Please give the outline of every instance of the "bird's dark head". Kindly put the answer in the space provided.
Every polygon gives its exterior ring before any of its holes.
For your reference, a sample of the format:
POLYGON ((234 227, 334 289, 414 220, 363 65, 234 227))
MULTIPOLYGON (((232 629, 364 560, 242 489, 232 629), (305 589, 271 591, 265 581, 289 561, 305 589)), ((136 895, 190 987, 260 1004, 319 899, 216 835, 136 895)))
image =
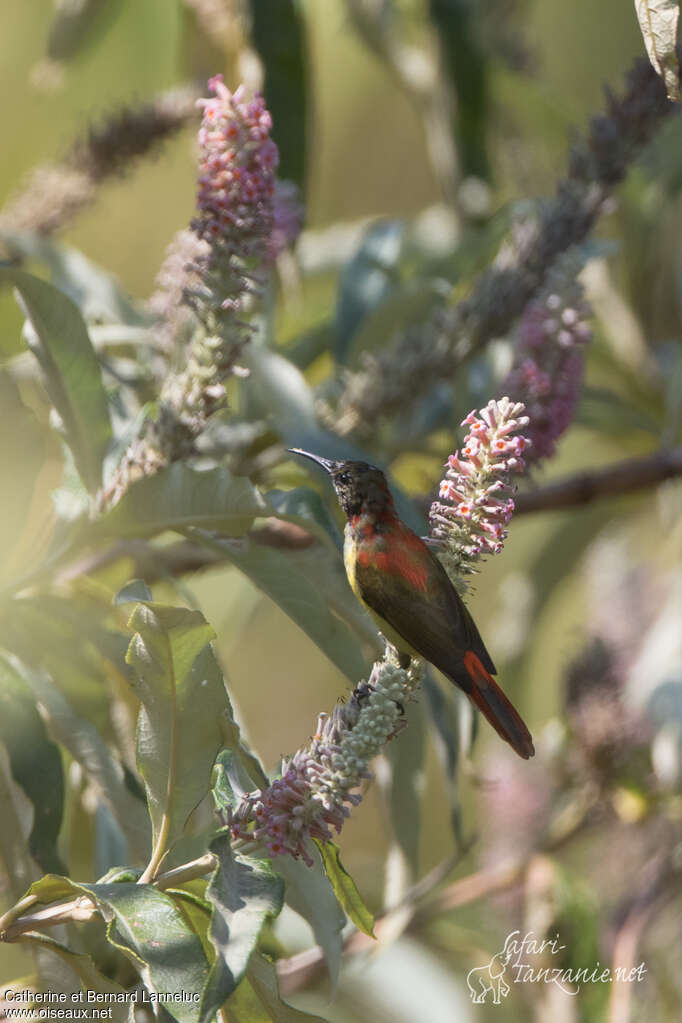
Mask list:
POLYGON ((340 461, 327 459, 300 449, 288 449, 293 453, 310 459, 326 470, 330 475, 338 500, 346 515, 350 519, 361 514, 368 514, 374 517, 393 510, 393 501, 383 472, 376 467, 365 462, 348 460, 340 461))

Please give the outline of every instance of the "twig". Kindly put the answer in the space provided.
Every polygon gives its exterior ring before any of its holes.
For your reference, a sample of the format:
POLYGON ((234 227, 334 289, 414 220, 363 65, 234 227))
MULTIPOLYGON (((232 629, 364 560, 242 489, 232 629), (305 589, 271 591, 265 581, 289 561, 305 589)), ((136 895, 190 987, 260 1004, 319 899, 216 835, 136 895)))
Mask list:
POLYGON ((403 414, 435 381, 452 377, 465 359, 492 339, 505 333, 540 287, 558 256, 587 237, 605 206, 605 201, 664 119, 676 106, 667 100, 663 83, 647 61, 637 61, 627 76, 625 93, 619 98, 607 93, 607 113, 592 120, 586 142, 572 150, 566 176, 559 182, 555 197, 541 208, 536 221, 517 225, 515 237, 502 248, 491 268, 480 278, 471 295, 450 310, 439 310, 428 322, 400 333, 386 351, 366 358, 363 370, 347 376, 335 418, 335 428, 342 436, 356 429, 370 430, 380 417, 400 410, 403 414))
POLYGON ((519 493, 515 498, 515 515, 529 514, 540 511, 555 510, 584 505, 603 498, 623 495, 647 488, 668 479, 682 475, 682 446, 662 450, 650 455, 624 460, 599 469, 579 472, 532 491, 519 493))
MULTIPOLYGON (((0 941, 11 942, 34 930, 55 926, 62 923, 88 920, 98 912, 94 899, 82 894, 73 899, 47 906, 30 914, 21 915, 20 911, 40 901, 38 896, 26 896, 0 919, 0 941)), ((216 860, 212 853, 208 853, 194 860, 160 874, 153 882, 156 888, 164 890, 185 882, 202 877, 215 868, 216 860)), ((141 877, 138 883, 144 883, 141 877)))

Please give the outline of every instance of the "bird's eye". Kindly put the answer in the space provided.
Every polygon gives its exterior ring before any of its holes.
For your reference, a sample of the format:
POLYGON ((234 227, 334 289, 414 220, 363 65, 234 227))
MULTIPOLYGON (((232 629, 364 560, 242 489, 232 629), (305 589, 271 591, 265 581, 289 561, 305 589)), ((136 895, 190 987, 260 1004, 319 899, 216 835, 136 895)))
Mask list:
POLYGON ((350 481, 350 475, 347 471, 337 477, 337 482, 344 484, 348 484, 350 481))

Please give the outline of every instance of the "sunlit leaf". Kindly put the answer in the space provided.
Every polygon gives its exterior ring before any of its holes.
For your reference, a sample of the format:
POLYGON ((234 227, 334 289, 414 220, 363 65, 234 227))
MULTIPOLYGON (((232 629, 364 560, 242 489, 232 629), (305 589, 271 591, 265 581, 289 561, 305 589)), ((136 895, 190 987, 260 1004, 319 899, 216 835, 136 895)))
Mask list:
POLYGON ((326 874, 342 907, 355 926, 369 936, 374 937, 374 919, 372 914, 366 906, 353 879, 340 861, 340 850, 334 842, 322 842, 315 839, 315 843, 319 849, 326 874))
POLYGON ((267 861, 259 861, 236 854, 232 851, 228 834, 221 834, 209 846, 219 862, 206 890, 206 897, 213 907, 209 936, 216 954, 203 995, 200 1019, 201 1023, 208 1023, 215 1013, 240 983, 256 944, 261 929, 268 916, 275 916, 281 911, 284 886, 282 880, 273 873, 267 861))
POLYGON ((63 424, 66 439, 73 453, 76 464, 85 484, 91 492, 97 491, 102 479, 102 463, 111 439, 111 427, 108 404, 101 377, 99 365, 84 322, 78 308, 68 297, 48 283, 17 269, 1 267, 0 279, 16 286, 20 303, 31 326, 28 342, 44 372, 47 390, 63 424))
POLYGON ((679 3, 675 0, 635 0, 635 7, 647 52, 652 65, 665 83, 668 99, 680 101, 679 74, 679 67, 676 54, 677 28, 679 16, 679 3))
POLYGON ((154 849, 165 851, 181 834, 189 815, 209 790, 211 769, 222 740, 220 718, 228 706, 222 674, 208 643, 215 634, 199 612, 156 604, 137 604, 128 625, 134 633, 126 659, 136 675, 136 690, 141 702, 137 735, 137 763, 144 781, 152 824, 154 849))
POLYGON ((226 468, 220 467, 202 471, 177 462, 153 475, 134 482, 116 505, 93 525, 95 535, 120 536, 151 535, 168 530, 183 530, 192 526, 219 530, 230 535, 240 535, 249 530, 256 515, 268 514, 265 503, 249 480, 243 477, 234 477, 226 468))
POLYGON ((64 872, 65 868, 57 855, 56 845, 62 819, 64 795, 64 783, 61 757, 58 747, 48 737, 44 723, 37 710, 35 698, 25 681, 4 657, 0 656, 0 741, 4 742, 7 748, 12 776, 30 800, 34 809, 33 823, 29 839, 29 851, 44 871, 64 872))

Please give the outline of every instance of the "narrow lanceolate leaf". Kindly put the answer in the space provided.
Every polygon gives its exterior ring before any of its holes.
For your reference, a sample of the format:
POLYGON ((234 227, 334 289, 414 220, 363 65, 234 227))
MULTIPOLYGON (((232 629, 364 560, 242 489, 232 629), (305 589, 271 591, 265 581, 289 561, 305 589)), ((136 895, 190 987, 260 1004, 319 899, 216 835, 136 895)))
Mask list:
POLYGON ((95 492, 102 483, 102 463, 112 435, 108 404, 97 359, 84 321, 77 307, 68 297, 48 283, 17 269, 0 267, 0 280, 15 285, 19 302, 31 326, 28 343, 43 369, 48 393, 63 423, 66 440, 72 451, 77 468, 88 490, 95 492))
POLYGON ((288 856, 278 856, 272 866, 286 882, 286 902, 310 924, 317 942, 324 952, 332 987, 336 987, 340 968, 342 947, 342 931, 345 924, 345 917, 334 891, 325 873, 318 847, 314 846, 309 849, 314 864, 309 867, 301 861, 288 856))
POLYGON ((250 0, 252 42, 261 59, 265 75, 263 92, 273 119, 273 137, 278 146, 280 158, 278 172, 279 178, 294 180, 302 189, 305 182, 307 99, 305 28, 300 4, 295 0, 281 0, 274 4, 266 0, 250 0))
MULTIPOLYGON (((247 975, 249 984, 268 1014, 266 1018, 275 1023, 327 1023, 324 1018, 306 1013, 291 1006, 282 1000, 279 990, 276 970, 274 964, 261 953, 257 952, 252 956, 247 975)), ((239 1023, 252 1023, 252 1017, 244 1015, 240 1018, 239 1023)), ((261 1019, 257 1015, 253 1021, 261 1019)))
POLYGON ((34 814, 28 849, 43 871, 65 872, 56 851, 56 844, 62 820, 64 789, 61 755, 55 743, 49 739, 44 723, 38 712, 35 699, 25 681, 6 659, 0 656, 0 740, 7 748, 11 773, 14 780, 22 789, 33 805, 34 814))
POLYGON ((135 632, 126 659, 133 669, 137 679, 136 689, 142 704, 138 720, 137 763, 145 785, 153 832, 155 865, 181 833, 190 813, 209 790, 211 769, 221 743, 220 718, 228 706, 222 675, 209 644, 215 634, 199 612, 156 604, 137 604, 128 625, 135 632))
POLYGON ((653 67, 663 79, 669 100, 680 101, 679 68, 676 53, 677 27, 679 16, 679 3, 674 0, 635 0, 635 8, 649 58, 653 67))
POLYGON ((232 536, 238 536, 247 532, 256 516, 269 514, 266 504, 252 483, 244 477, 234 477, 226 468, 220 467, 202 471, 177 462, 153 475, 134 482, 116 506, 95 523, 93 529, 98 535, 117 536, 153 535, 168 530, 181 531, 192 526, 218 530, 232 536))
POLYGON ((374 919, 372 914, 366 906, 353 879, 340 861, 340 851, 337 845, 332 842, 323 843, 315 839, 314 840, 319 849, 326 874, 342 907, 355 926, 369 936, 374 937, 374 919))
POLYGON ((232 852, 228 834, 221 834, 210 844, 210 849, 217 858, 218 864, 206 891, 206 895, 213 908, 209 936, 216 954, 202 998, 200 1023, 208 1023, 236 988, 243 977, 263 925, 268 916, 276 916, 282 908, 284 886, 281 878, 273 873, 268 863, 244 857, 232 852))
POLYGON ((151 885, 124 882, 111 884, 74 884, 74 889, 91 896, 108 924, 107 935, 109 942, 129 958, 142 978, 146 991, 142 997, 156 1016, 161 1006, 179 1023, 198 1023, 202 993, 208 977, 209 967, 201 941, 171 896, 151 885))

